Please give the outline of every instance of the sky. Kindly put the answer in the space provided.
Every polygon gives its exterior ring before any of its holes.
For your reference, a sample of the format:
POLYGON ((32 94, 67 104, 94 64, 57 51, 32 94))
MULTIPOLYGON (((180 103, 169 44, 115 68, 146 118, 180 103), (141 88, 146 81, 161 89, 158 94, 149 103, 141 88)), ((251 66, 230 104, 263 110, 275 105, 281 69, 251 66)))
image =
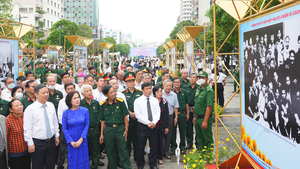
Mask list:
POLYGON ((180 13, 180 0, 100 0, 99 3, 100 24, 106 26, 110 29, 120 29, 121 33, 126 32, 132 33, 132 39, 134 43, 137 38, 143 39, 143 42, 164 42, 171 32, 177 23, 177 18, 180 13))

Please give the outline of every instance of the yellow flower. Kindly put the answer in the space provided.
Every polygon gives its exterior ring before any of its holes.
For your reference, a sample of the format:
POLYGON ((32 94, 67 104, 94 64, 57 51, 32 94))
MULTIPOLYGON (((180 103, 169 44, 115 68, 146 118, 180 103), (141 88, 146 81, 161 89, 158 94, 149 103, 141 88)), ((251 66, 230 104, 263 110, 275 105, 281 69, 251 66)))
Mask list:
POLYGON ((235 133, 233 133, 233 136, 235 136, 235 133))
MULTIPOLYGON (((199 157, 202 158, 201 154, 199 157)), ((200 162, 201 162, 201 161, 200 160, 200 162)))
POLYGON ((183 158, 186 158, 186 155, 183 155, 183 158))
POLYGON ((201 162, 203 162, 202 158, 200 161, 201 162))
POLYGON ((186 165, 184 165, 184 169, 186 169, 186 165))
POLYGON ((197 151, 195 150, 197 149, 193 149, 193 152, 197 151))
POLYGON ((195 168, 196 168, 196 164, 193 164, 192 167, 195 168))
POLYGON ((215 145, 213 143, 210 145, 215 145))
POLYGON ((218 141, 218 144, 220 144, 220 141, 218 141))
POLYGON ((187 158, 187 161, 191 160, 189 159, 191 158, 187 158))
POLYGON ((231 139, 227 138, 226 137, 226 141, 229 141, 231 139))
POLYGON ((204 146, 205 150, 207 147, 208 146, 204 146))
POLYGON ((196 147, 196 145, 193 145, 193 147, 196 147))
POLYGON ((209 148, 212 150, 213 150, 213 148, 209 148))
POLYGON ((203 152, 207 150, 203 149, 202 149, 203 152))
POLYGON ((211 163, 213 163, 213 161, 208 162, 211 163))
POLYGON ((207 156, 207 158, 210 158, 210 156, 207 156))
POLYGON ((183 162, 186 163, 186 160, 184 159, 183 158, 183 162))
POLYGON ((226 147, 223 147, 224 150, 226 150, 226 147))
POLYGON ((224 144, 225 144, 225 142, 221 142, 224 144))
POLYGON ((195 162, 198 162, 198 160, 195 160, 195 162))
POLYGON ((239 169, 238 165, 236 168, 237 169, 239 169))

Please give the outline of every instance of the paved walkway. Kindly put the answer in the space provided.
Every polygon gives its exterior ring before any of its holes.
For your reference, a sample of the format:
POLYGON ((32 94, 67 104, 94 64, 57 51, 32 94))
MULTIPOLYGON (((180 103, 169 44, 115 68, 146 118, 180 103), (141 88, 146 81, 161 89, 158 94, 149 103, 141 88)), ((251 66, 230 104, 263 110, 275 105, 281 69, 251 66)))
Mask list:
MULTIPOLYGON (((238 144, 240 144, 240 117, 221 117, 221 120, 232 134, 234 133, 234 137, 237 141, 238 144)), ((218 139, 220 142, 219 146, 224 146, 228 149, 233 152, 238 152, 238 148, 235 145, 235 144, 229 136, 225 129, 219 121, 218 123, 218 139), (227 138, 230 138, 230 140, 226 141, 227 138)), ((165 163, 165 164, 157 166, 161 169, 183 169, 182 155, 178 156, 173 155, 171 159, 164 159, 165 163)), ((224 114, 239 114, 240 110, 240 99, 239 95, 235 95, 225 109, 226 113, 224 114)), ((229 77, 228 77, 226 86, 224 91, 225 103, 226 104, 233 94, 232 92, 233 90, 233 78, 229 77)), ((151 169, 148 165, 148 154, 145 155, 146 164, 144 168, 145 169, 151 169)), ((131 161, 132 167, 133 169, 137 169, 136 163, 134 161, 132 156, 130 160, 131 161)), ((102 161, 106 164, 105 165, 104 167, 99 167, 99 169, 107 168, 107 158, 102 161)), ((215 128, 215 122, 213 125, 214 140, 216 135, 215 128)), ((177 141, 178 144, 180 141, 178 136, 177 141)), ((208 73, 210 73, 210 70, 207 70, 208 73)))

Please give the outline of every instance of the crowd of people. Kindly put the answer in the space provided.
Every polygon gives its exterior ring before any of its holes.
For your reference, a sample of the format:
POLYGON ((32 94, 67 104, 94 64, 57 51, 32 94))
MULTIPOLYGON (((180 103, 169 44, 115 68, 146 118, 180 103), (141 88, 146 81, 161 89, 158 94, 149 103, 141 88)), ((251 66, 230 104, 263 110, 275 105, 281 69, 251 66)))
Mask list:
POLYGON ((189 73, 187 69, 182 69, 179 77, 173 77, 169 72, 168 67, 162 67, 159 60, 139 59, 141 60, 125 60, 120 63, 116 62, 105 63, 103 67, 94 67, 92 62, 86 74, 81 67, 73 74, 72 64, 69 70, 56 66, 59 69, 51 70, 46 63, 38 62, 34 73, 29 65, 23 75, 15 79, 11 77, 6 77, 4 83, 0 88, 0 168, 21 169, 54 169, 56 165, 59 169, 64 168, 65 159, 69 159, 67 163, 69 169, 82 169, 89 168, 96 169, 107 164, 107 168, 114 169, 121 167, 127 169, 131 168, 130 155, 140 169, 144 168, 145 164, 144 154, 147 139, 150 147, 149 160, 150 169, 157 169, 159 165, 164 164, 164 158, 170 159, 178 148, 182 155, 195 144, 199 151, 205 148, 212 151, 214 143, 212 129, 213 120, 212 115, 214 100, 214 91, 209 85, 210 79, 201 66, 198 73, 189 73), (177 126, 179 130, 180 142, 177 146, 177 126), (103 163, 103 158, 108 158, 108 164, 103 163), (158 69, 162 75, 156 78, 158 69), (197 131, 194 137, 193 128, 197 131))
POLYGON ((276 34, 268 34, 256 35, 255 39, 251 37, 246 38, 244 42, 245 72, 246 115, 258 121, 263 125, 277 132, 281 135, 297 143, 300 143, 300 112, 299 105, 300 101, 299 78, 297 75, 299 69, 300 57, 300 36, 298 36, 296 44, 298 45, 297 51, 291 49, 290 44, 296 42, 290 42, 290 37, 288 36, 282 37, 282 29, 278 29, 276 34))

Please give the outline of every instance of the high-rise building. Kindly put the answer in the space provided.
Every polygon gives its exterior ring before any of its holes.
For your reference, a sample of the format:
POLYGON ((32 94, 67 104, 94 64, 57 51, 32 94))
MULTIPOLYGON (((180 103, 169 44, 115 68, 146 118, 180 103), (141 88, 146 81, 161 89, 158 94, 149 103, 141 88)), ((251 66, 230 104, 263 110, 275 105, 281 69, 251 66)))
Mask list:
POLYGON ((45 30, 50 29, 53 25, 55 23, 63 18, 63 0, 43 0, 45 1, 37 0, 13 0, 12 2, 14 6, 12 11, 13 17, 14 20, 27 24, 37 27, 39 26, 39 21, 45 22, 44 23, 44 28, 45 30))
POLYGON ((122 40, 121 35, 122 37, 121 31, 117 29, 113 29, 103 28, 101 34, 102 34, 102 38, 113 37, 118 45, 118 43, 121 43, 121 38, 122 40))
POLYGON ((64 19, 69 20, 76 23, 77 25, 84 24, 88 25, 92 28, 93 36, 94 39, 100 39, 100 30, 99 25, 100 27, 99 18, 99 0, 64 0, 64 19))
POLYGON ((143 40, 139 38, 135 40, 135 45, 138 47, 143 47, 143 40))
POLYGON ((210 21, 208 17, 206 16, 205 15, 208 9, 209 11, 210 7, 212 4, 213 3, 212 0, 192 0, 192 20, 193 20, 195 24, 202 25, 209 22, 210 21))
POLYGON ((181 0, 180 7, 180 14, 178 22, 179 20, 179 22, 187 20, 191 20, 192 6, 192 1, 190 0, 181 0))
POLYGON ((131 41, 132 39, 132 34, 127 32, 122 32, 122 38, 126 38, 126 37, 130 39, 131 41))

